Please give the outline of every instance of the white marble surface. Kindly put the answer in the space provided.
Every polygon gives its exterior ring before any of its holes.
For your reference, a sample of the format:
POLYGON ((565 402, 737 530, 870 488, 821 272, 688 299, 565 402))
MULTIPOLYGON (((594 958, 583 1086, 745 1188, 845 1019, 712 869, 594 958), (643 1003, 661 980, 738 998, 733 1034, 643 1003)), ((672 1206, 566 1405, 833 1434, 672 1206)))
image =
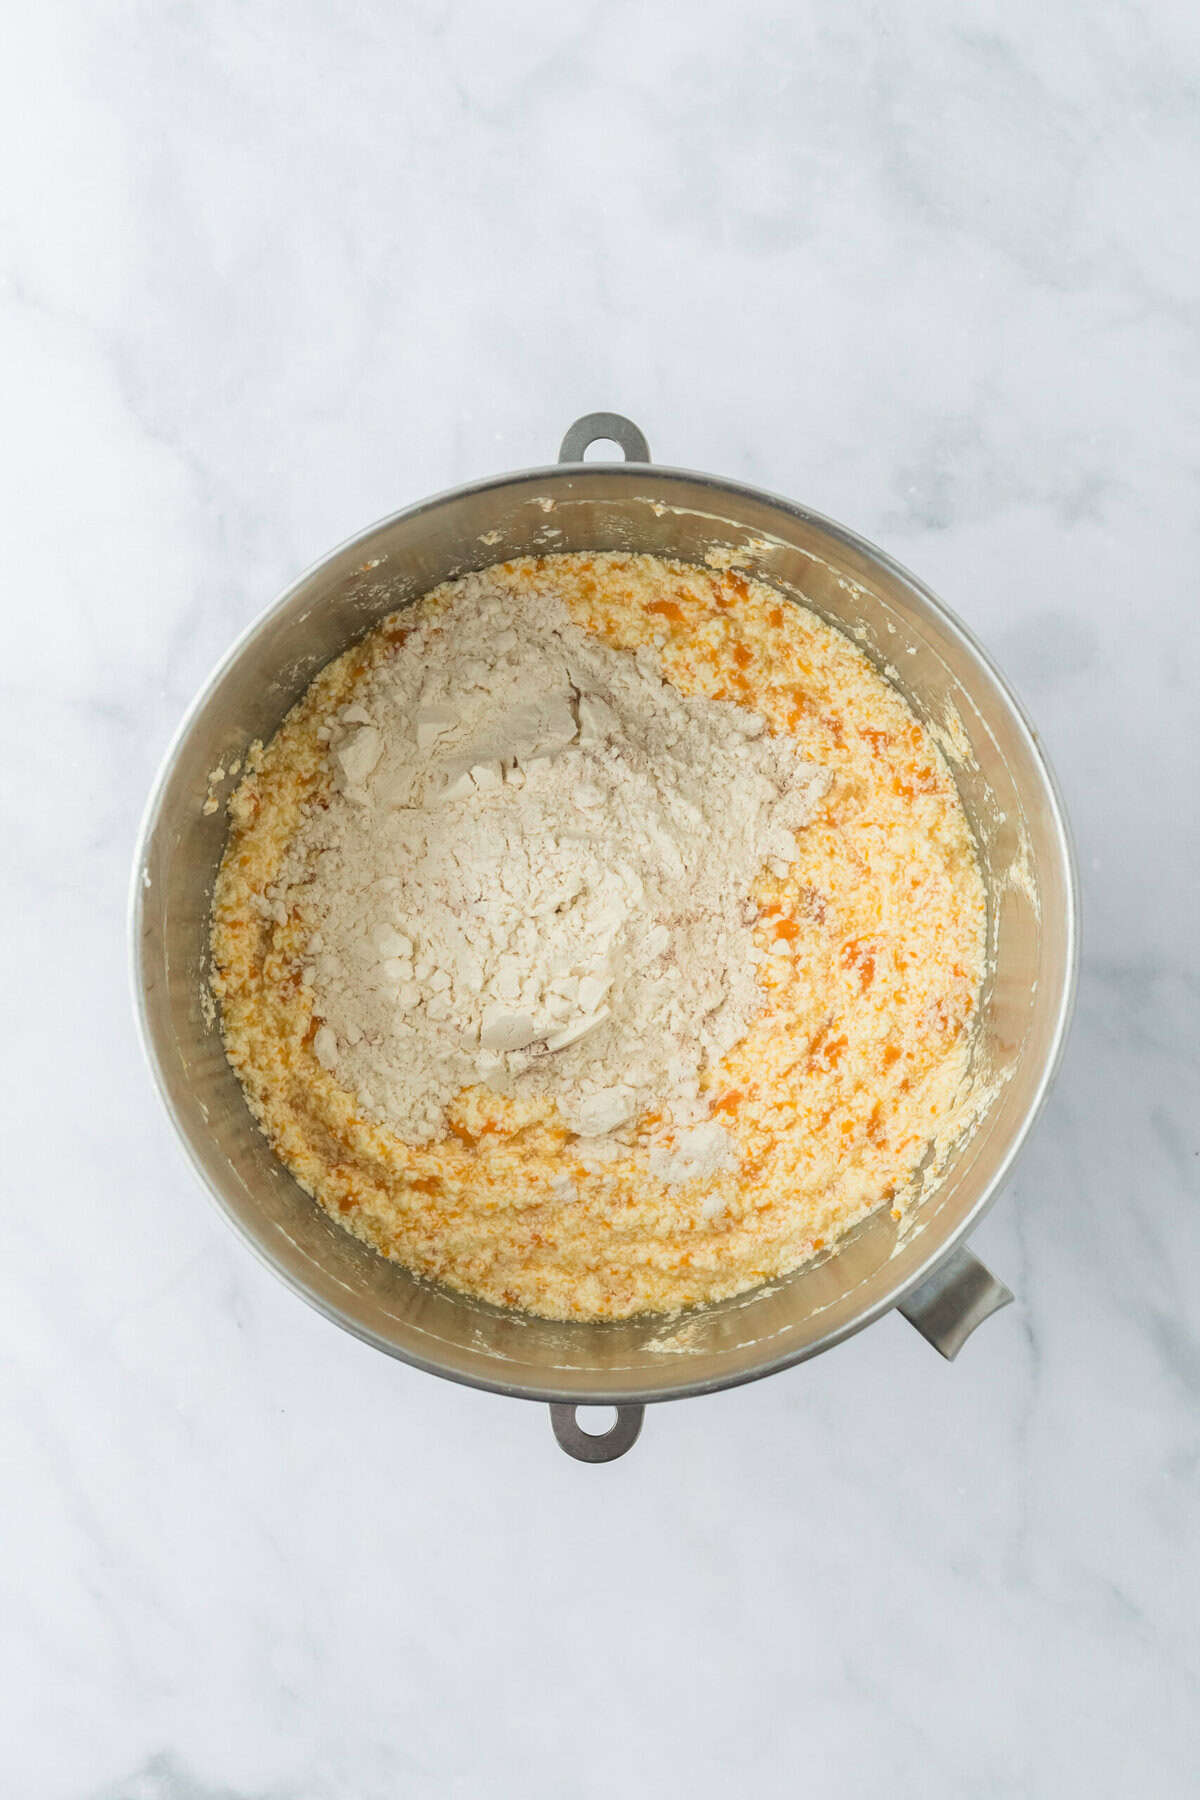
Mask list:
POLYGON ((6 1252, 0 1268, 4 1473, 0 1507, 0 1792, 25 1800, 307 1800, 634 1794, 916 1796, 1193 1795, 1199 1749, 1196 985, 1197 568, 1200 563, 1200 16, 1192 3, 697 4, 685 36, 675 8, 460 3, 122 5, 56 0, 9 13, 0 75, 3 439, 6 1008, 6 1252), (127 866, 142 799, 177 716, 226 641, 303 565, 374 516, 472 476, 551 459, 566 421, 596 406, 632 413, 662 460, 722 471, 795 496, 860 529, 921 572, 989 643, 1036 715, 1067 789, 1086 879, 1086 950, 1077 1024, 1055 1099, 977 1246, 1021 1296, 947 1367, 895 1316, 823 1359, 750 1389, 654 1411, 634 1455, 592 1471, 556 1451, 542 1411, 441 1384, 379 1357, 305 1309, 247 1256, 187 1172, 143 1072, 129 1015, 122 921, 127 866))

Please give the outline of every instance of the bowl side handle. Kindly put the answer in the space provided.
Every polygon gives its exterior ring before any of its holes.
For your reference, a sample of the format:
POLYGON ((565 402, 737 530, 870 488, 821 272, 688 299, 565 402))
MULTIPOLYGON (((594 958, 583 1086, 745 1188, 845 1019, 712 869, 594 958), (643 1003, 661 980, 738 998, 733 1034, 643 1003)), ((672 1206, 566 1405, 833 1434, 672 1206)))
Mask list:
POLYGON ((616 1418, 611 1428, 603 1435, 586 1432, 579 1423, 576 1405, 555 1403, 549 1407, 554 1434, 560 1448, 577 1460, 589 1463, 601 1463, 615 1460, 632 1448, 640 1433, 645 1409, 643 1404, 622 1404, 616 1407, 616 1418))
POLYGON ((579 417, 568 429, 561 444, 558 460, 560 464, 583 462, 588 446, 598 441, 615 442, 622 451, 626 462, 649 463, 651 459, 649 446, 645 435, 635 423, 623 415, 609 412, 597 412, 579 417))
POLYGON ((898 1310, 945 1359, 953 1360, 974 1330, 989 1316, 1015 1299, 1010 1289, 989 1272, 983 1263, 964 1247, 959 1247, 899 1303, 898 1310))

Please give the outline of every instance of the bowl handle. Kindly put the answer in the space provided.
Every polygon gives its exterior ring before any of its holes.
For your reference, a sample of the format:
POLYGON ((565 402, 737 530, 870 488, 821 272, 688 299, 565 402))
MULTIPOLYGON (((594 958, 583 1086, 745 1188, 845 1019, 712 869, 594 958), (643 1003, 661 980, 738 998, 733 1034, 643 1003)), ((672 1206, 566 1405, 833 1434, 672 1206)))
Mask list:
POLYGON ((617 1418, 609 1431, 601 1435, 594 1435, 583 1430, 577 1420, 577 1409, 574 1404, 556 1403, 550 1405, 551 1421, 555 1437, 560 1447, 575 1459, 590 1463, 608 1462, 621 1456, 631 1449, 640 1434, 645 1410, 643 1404, 623 1404, 616 1407, 617 1418))
POLYGON ((991 1273, 969 1250, 960 1246, 899 1304, 898 1310, 941 1355, 952 1361, 977 1326, 990 1315, 1015 1299, 1011 1291, 991 1273))
POLYGON ((558 459, 560 463, 582 462, 588 447, 596 441, 610 440, 618 444, 627 462, 649 463, 651 459, 648 441, 638 426, 622 415, 609 412, 597 412, 580 417, 568 428, 561 445, 558 459))

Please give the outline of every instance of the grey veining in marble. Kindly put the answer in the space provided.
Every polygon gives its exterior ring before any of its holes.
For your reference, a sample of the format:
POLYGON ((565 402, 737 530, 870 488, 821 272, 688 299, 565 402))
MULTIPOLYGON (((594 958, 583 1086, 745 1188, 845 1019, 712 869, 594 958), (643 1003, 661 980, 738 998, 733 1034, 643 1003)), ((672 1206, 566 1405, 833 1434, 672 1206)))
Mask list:
POLYGON ((6 1254, 1 1258, 0 1791, 29 1800, 314 1800, 635 1794, 917 1796, 1193 1795, 1200 1756, 1200 1415, 1197 771, 1200 767, 1200 14, 1190 0, 926 0, 911 6, 728 5, 555 7, 531 0, 130 6, 60 0, 9 11, 1 69, 4 675, 6 1254), (1067 791, 1085 874, 1085 954, 1077 1023, 1057 1093, 977 1246, 1019 1295, 948 1367, 894 1316, 821 1360, 749 1389, 653 1411, 636 1451, 611 1469, 574 1466, 555 1449, 544 1412, 431 1381, 334 1332, 252 1262, 199 1192, 158 1113, 129 1022, 122 925, 128 857, 145 790, 182 707, 231 636, 301 567, 374 516, 475 475, 551 459, 568 420, 597 406, 631 413, 664 461, 716 470, 795 496, 878 540, 938 589, 996 654, 1033 711, 1067 791))

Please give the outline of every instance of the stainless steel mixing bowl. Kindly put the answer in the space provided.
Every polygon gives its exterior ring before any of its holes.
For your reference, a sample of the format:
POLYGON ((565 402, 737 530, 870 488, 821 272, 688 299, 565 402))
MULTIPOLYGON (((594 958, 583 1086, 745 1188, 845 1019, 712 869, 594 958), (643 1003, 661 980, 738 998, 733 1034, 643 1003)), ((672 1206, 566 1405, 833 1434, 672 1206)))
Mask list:
POLYGON ((425 501, 370 527, 304 574, 235 644, 185 718, 151 796, 135 859, 132 914, 135 995, 146 1051, 165 1104, 194 1165, 233 1225, 281 1278, 326 1316, 374 1346, 430 1372, 507 1395, 550 1402, 559 1443, 585 1461, 609 1460, 635 1441, 644 1404, 702 1393, 761 1377, 825 1350, 897 1305, 945 1355, 953 1355, 977 1322, 1012 1296, 962 1247, 964 1237, 997 1193, 1045 1097, 1064 1043, 1075 983, 1078 902, 1073 859, 1060 799, 1032 729, 984 650, 919 581, 853 533, 782 499, 716 477, 652 465, 641 431, 618 415, 592 414, 568 431, 558 465, 482 481, 425 501), (846 630, 897 685, 946 750, 978 843, 988 893, 991 963, 975 1047, 996 1088, 985 1118, 901 1225, 883 1207, 821 1261, 740 1297, 676 1319, 563 1325, 505 1312, 415 1279, 341 1230, 298 1186, 259 1133, 225 1057, 207 993, 208 907, 226 830, 223 800, 251 741, 269 738, 318 670, 387 612, 416 598, 448 577, 523 553, 629 550, 694 561, 732 552, 741 567, 846 630), (581 1430, 575 1406, 614 1403, 618 1421, 605 1438, 581 1430), (618 443, 626 462, 583 462, 585 449, 601 438, 618 443))

